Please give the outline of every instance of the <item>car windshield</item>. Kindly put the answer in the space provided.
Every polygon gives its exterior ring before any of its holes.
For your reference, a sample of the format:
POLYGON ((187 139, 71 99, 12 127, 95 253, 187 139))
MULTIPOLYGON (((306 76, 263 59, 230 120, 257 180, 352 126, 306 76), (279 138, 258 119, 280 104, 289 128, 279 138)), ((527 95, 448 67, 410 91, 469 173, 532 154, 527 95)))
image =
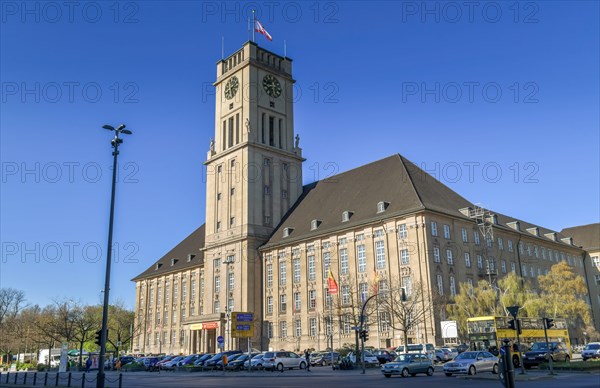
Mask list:
POLYGON ((464 352, 455 358, 457 359, 455 360, 466 359, 475 359, 477 355, 477 353, 475 352, 464 352))
POLYGON ((252 359, 256 360, 260 359, 265 355, 263 354, 257 354, 259 355, 255 355, 252 359))
POLYGON ((532 351, 542 351, 547 349, 546 343, 542 343, 541 342, 537 343, 534 343, 531 348, 532 351))
POLYGON ((412 359, 412 355, 402 354, 398 356, 397 356, 395 360, 393 361, 400 362, 408 362, 412 359))
POLYGON ((586 346, 584 350, 595 350, 600 349, 600 344, 590 344, 586 345, 586 346))

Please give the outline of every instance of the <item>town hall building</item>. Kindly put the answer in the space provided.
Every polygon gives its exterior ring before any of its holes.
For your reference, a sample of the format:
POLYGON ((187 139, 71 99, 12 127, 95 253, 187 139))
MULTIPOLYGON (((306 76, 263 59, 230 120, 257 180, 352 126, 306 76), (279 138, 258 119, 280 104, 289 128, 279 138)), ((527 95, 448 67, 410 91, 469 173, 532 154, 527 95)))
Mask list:
MULTIPOLYGON (((589 273, 600 266, 570 236, 476 206, 398 154, 304 186, 302 182, 302 150, 294 128, 292 60, 266 50, 249 41, 238 51, 217 63, 215 131, 206 157, 206 222, 136 278, 136 336, 133 342, 134 353, 194 353, 218 351, 220 337, 224 338, 224 349, 284 349, 289 350, 338 348, 355 342, 356 310, 374 290, 394 292, 393 285, 399 283, 408 295, 418 290, 423 296, 423 307, 431 313, 407 335, 410 343, 445 343, 440 323, 445 320, 445 308, 432 302, 440 296, 453 297, 463 283, 475 284, 482 279, 494 280, 512 271, 535 285, 537 277, 548 272, 552 265, 564 260, 576 273, 590 280, 589 273), (233 312, 252 312, 254 329, 249 338, 234 338, 233 312), (339 286, 336 295, 329 291, 331 277, 339 286)), ((370 332, 367 345, 386 347, 401 345, 403 337, 386 313, 375 311, 364 325, 370 332)), ((597 326, 600 298, 587 296, 597 326)))

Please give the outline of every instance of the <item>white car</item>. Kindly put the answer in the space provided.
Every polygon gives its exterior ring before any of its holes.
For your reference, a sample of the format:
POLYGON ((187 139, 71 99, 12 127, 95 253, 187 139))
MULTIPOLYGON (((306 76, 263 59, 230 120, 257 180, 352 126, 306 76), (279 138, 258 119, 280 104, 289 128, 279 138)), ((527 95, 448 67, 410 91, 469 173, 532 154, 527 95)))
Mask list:
MULTIPOLYGON (((379 365, 379 361, 376 356, 375 356, 371 353, 369 351, 365 351, 364 354, 364 358, 365 364, 368 364, 379 365)), ((349 352, 348 357, 352 363, 356 364, 361 362, 361 357, 359 352, 358 354, 358 362, 354 353, 355 352, 349 352)))
POLYGON ((306 368, 306 362, 304 358, 293 352, 283 351, 273 351, 269 352, 266 352, 263 357, 263 368, 269 370, 277 370, 282 371, 285 369, 293 369, 295 368, 302 369, 306 368))

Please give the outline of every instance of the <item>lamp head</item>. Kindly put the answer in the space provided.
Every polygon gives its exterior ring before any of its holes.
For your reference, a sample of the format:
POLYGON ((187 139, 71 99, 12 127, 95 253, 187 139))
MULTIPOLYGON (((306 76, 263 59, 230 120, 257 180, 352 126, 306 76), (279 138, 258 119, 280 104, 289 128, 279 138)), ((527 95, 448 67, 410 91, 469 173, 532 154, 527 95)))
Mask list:
POLYGON ((103 125, 103 127, 102 128, 113 131, 115 130, 115 128, 109 125, 103 125))

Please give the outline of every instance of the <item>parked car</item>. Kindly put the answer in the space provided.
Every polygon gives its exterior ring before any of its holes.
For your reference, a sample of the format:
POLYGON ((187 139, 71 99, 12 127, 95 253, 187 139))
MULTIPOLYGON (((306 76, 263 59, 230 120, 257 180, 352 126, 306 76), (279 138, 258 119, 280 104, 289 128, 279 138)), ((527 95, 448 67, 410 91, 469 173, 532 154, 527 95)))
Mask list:
POLYGON ((340 354, 337 352, 323 352, 315 365, 325 366, 326 365, 332 365, 332 356, 333 358, 333 363, 339 363, 340 359, 340 354))
POLYGON ((201 356, 197 359, 194 361, 194 365, 197 366, 203 366, 205 362, 213 357, 215 355, 212 353, 208 353, 201 356))
POLYGON ((548 362, 549 358, 551 357, 553 361, 561 361, 570 362, 570 353, 564 344, 556 342, 549 342, 547 347, 546 342, 535 342, 531 347, 529 351, 525 352, 523 359, 523 366, 528 369, 533 366, 537 366, 542 363, 548 362))
POLYGON ((458 345, 456 348, 459 354, 469 350, 469 346, 468 345, 463 343, 463 344, 458 345))
POLYGON ((242 353, 238 350, 233 350, 235 351, 227 351, 215 354, 213 357, 204 362, 203 367, 206 369, 217 369, 217 364, 221 361, 224 354, 229 358, 233 355, 242 353))
POLYGON ((581 353, 583 361, 585 361, 589 359, 600 358, 600 342, 594 342, 592 343, 588 343, 584 348, 581 353))
POLYGON ((485 351, 467 351, 460 354, 452 361, 445 363, 443 369, 446 376, 451 376, 454 374, 463 374, 465 373, 471 375, 482 372, 491 372, 497 375, 498 371, 498 358, 489 352, 485 351))
POLYGON ((374 350, 373 354, 378 360, 380 365, 381 364, 385 364, 386 363, 394 360, 396 356, 395 353, 384 349, 374 350))
MULTIPOLYGON (((253 369, 263 369, 263 358, 265 354, 266 353, 260 353, 251 358, 250 363, 250 368, 253 369)), ((244 363, 244 368, 248 368, 248 361, 247 359, 244 363)))
MULTIPOLYGON (((364 360, 366 365, 379 365, 379 360, 370 352, 365 350, 364 355, 364 360)), ((360 352, 358 354, 358 361, 354 352, 350 352, 347 357, 351 362, 355 364, 360 363, 362 358, 360 352)))
POLYGON ((167 356, 161 359, 156 363, 156 367, 159 368, 166 363, 170 361, 176 357, 178 357, 174 355, 170 355, 172 356, 167 356))
POLYGON ((458 356, 459 352, 457 348, 449 347, 448 347, 444 349, 448 349, 450 353, 450 359, 453 359, 458 356))
MULTIPOLYGON (((236 360, 243 355, 242 353, 238 353, 236 354, 228 355, 228 365, 236 360)), ((224 365, 223 363, 223 359, 221 358, 215 365, 215 369, 219 370, 223 370, 224 365)))
POLYGON ((311 366, 319 365, 322 358, 324 354, 324 352, 316 352, 316 351, 311 353, 309 359, 311 366))
POLYGON ((192 354, 179 361, 178 366, 180 366, 193 365, 196 360, 201 356, 197 354, 192 354))
POLYGON ((433 344, 408 344, 407 346, 401 345, 396 349, 396 354, 407 353, 421 353, 426 354, 429 358, 434 359, 434 352, 435 348, 433 344))
POLYGON ((171 370, 178 366, 180 361, 181 361, 186 357, 182 356, 178 356, 173 358, 166 362, 160 364, 160 369, 171 370))
POLYGON ((403 354, 399 355, 392 361, 384 364, 381 368, 383 374, 387 379, 393 375, 400 375, 403 377, 414 376, 418 373, 424 373, 431 377, 434 372, 434 368, 432 360, 426 355, 422 353, 413 353, 409 354, 403 354))
POLYGON ((452 359, 451 354, 451 352, 446 348, 436 348, 434 351, 434 361, 439 362, 446 362, 452 359))
POLYGON ((157 363, 161 361, 160 358, 156 357, 145 357, 142 361, 143 364, 147 371, 153 371, 158 369, 157 363))
POLYGON ((302 369, 306 368, 306 362, 304 358, 295 353, 286 351, 276 351, 274 352, 266 352, 263 358, 263 365, 264 369, 273 370, 277 370, 282 371, 285 369, 293 369, 295 368, 302 369))
MULTIPOLYGON (((247 364, 246 362, 248 359, 248 353, 244 353, 239 355, 239 357, 234 356, 232 356, 236 358, 229 362, 226 369, 229 370, 240 370, 244 368, 248 369, 247 368, 247 364)), ((255 356, 259 354, 257 353, 251 353, 250 358, 250 359, 255 356)))

